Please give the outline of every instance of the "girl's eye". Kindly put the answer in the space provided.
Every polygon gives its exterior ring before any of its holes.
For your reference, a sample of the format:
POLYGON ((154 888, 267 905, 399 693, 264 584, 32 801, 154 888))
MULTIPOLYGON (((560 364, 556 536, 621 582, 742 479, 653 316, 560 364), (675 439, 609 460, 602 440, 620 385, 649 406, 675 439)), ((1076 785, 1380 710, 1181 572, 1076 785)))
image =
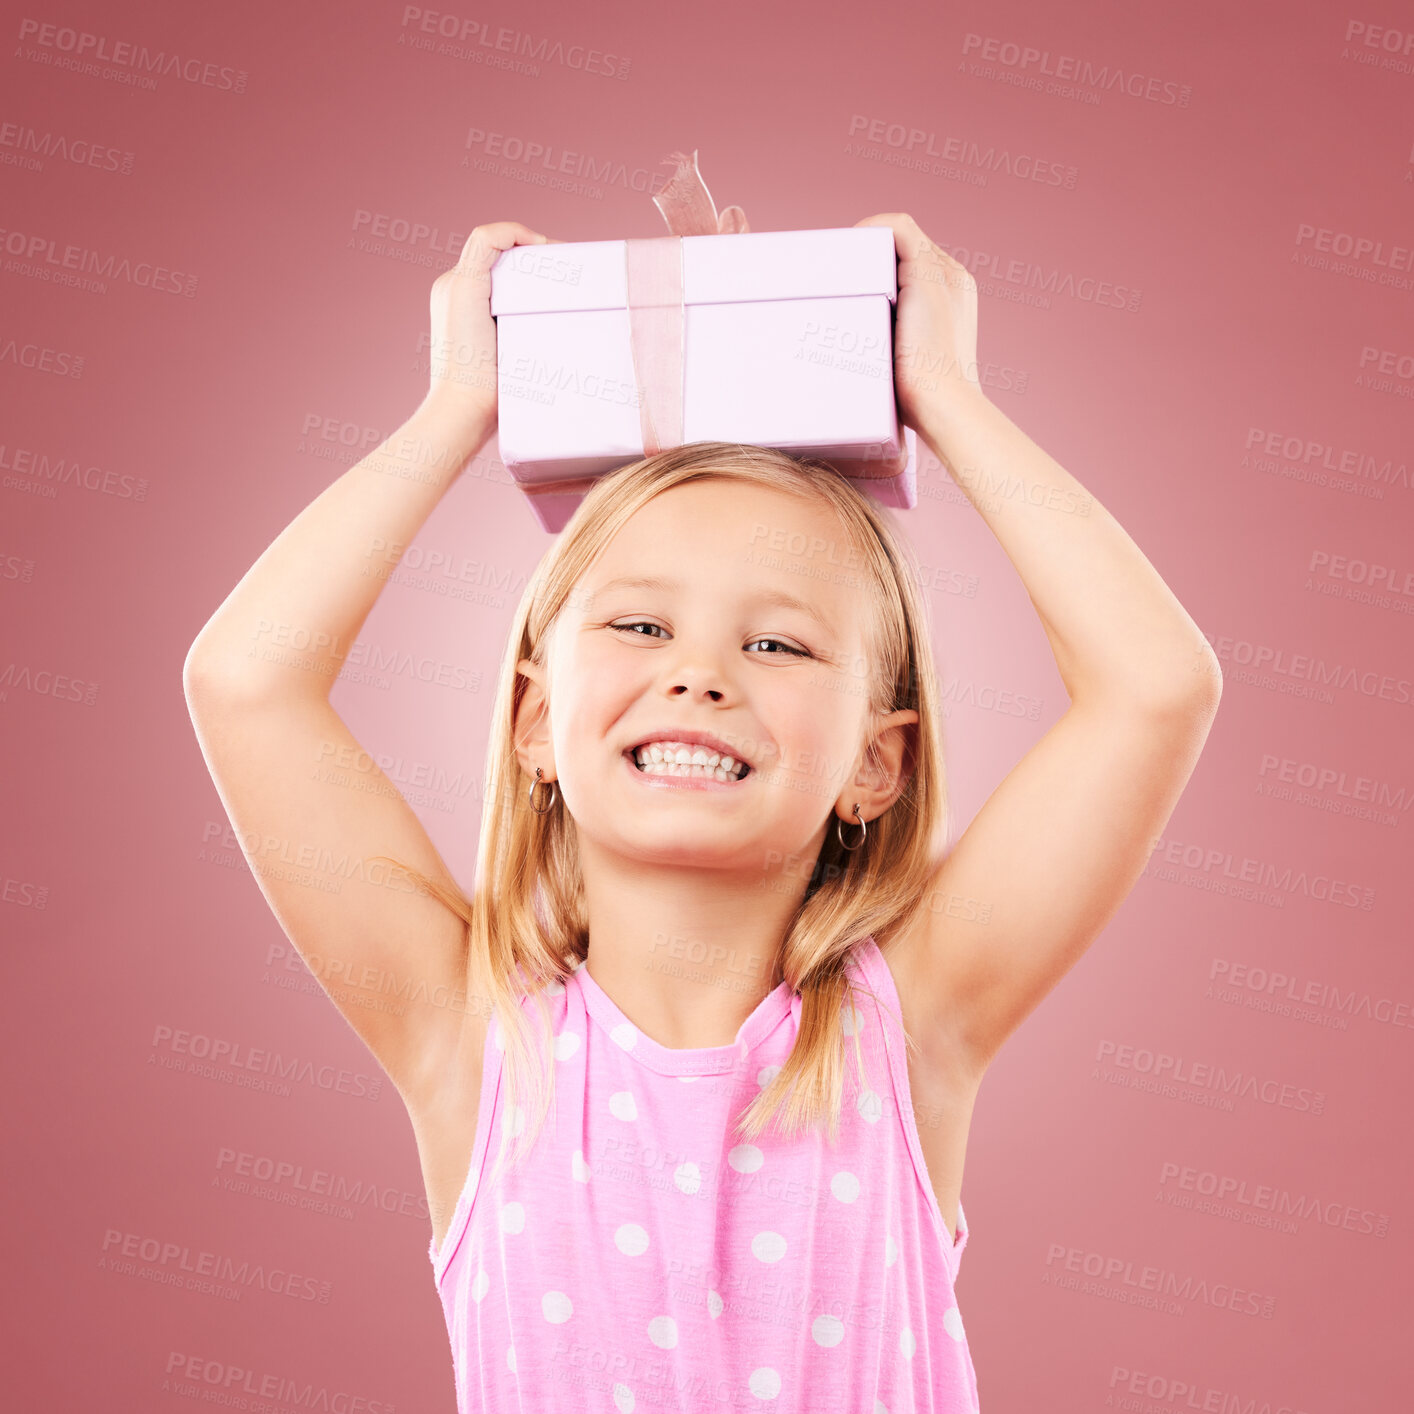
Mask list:
POLYGON ((633 630, 631 629, 643 628, 658 629, 662 626, 646 622, 632 622, 634 623, 614 624, 609 626, 617 631, 633 630))
MULTIPOLYGON (((782 641, 768 636, 750 641, 754 643, 773 643, 778 645, 788 654, 801 657, 809 657, 809 653, 782 641)), ((609 625, 612 629, 622 632, 631 632, 640 628, 662 630, 662 626, 646 621, 634 621, 626 623, 609 625)), ((764 656, 780 656, 776 653, 769 653, 764 656)), ((640 634, 636 636, 650 636, 640 634)))
MULTIPOLYGON (((753 643, 776 643, 789 654, 802 657, 810 656, 804 650, 798 649, 783 641, 768 637, 753 640, 753 643)), ((769 654, 766 656, 780 656, 776 654, 769 654)))

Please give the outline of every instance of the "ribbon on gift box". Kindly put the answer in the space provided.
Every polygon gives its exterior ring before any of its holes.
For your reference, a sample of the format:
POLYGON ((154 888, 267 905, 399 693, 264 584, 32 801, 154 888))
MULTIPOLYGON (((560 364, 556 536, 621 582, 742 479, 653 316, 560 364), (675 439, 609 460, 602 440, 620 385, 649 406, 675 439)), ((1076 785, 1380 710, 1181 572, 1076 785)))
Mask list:
MULTIPOLYGON (((683 298, 682 236, 737 233, 750 229, 743 208, 733 205, 718 212, 698 168, 696 148, 689 154, 674 152, 666 159, 677 164, 673 175, 653 199, 672 234, 653 238, 631 238, 625 241, 625 280, 631 354, 637 393, 644 457, 683 444, 684 303, 683 298)), ((586 494, 600 477, 591 476, 522 483, 522 490, 532 497, 586 494)))
MULTIPOLYGON (((733 204, 718 212, 698 168, 696 148, 689 154, 673 151, 666 160, 676 162, 675 174, 653 198, 669 229, 669 236, 625 240, 626 305, 629 317, 631 353, 637 392, 644 457, 683 444, 683 384, 685 308, 683 294, 682 237, 740 233, 750 230, 743 208, 733 204)), ((892 479, 902 471, 908 456, 905 448, 892 458, 829 458, 830 463, 854 479, 892 479)), ((590 476, 522 483, 520 488, 530 496, 585 495, 600 478, 590 476)))
POLYGON ((686 236, 740 233, 749 229, 743 208, 732 205, 719 214, 697 166, 697 150, 689 154, 674 152, 667 158, 677 164, 672 178, 653 198, 671 234, 665 237, 628 239, 625 243, 626 283, 632 357, 639 398, 640 423, 645 457, 683 444, 684 297, 682 238, 686 236))

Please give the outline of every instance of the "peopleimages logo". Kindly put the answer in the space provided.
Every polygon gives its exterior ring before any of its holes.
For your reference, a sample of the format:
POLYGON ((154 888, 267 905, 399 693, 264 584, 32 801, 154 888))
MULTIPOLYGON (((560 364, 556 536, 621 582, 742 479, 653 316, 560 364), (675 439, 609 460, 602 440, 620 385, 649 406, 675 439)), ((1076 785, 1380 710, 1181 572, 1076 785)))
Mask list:
POLYGON ((1284 1403, 1277 1399, 1255 1396, 1228 1388, 1203 1383, 1198 1380, 1114 1365, 1108 1380, 1109 1393, 1104 1406, 1135 1414, 1148 1414, 1161 1403, 1186 1411, 1247 1411, 1254 1414, 1307 1414, 1300 1406, 1284 1403))
POLYGON ((1290 695, 1308 697, 1323 693, 1319 700, 1331 701, 1331 690, 1347 691, 1405 706, 1414 706, 1414 682, 1388 671, 1335 661, 1330 663, 1321 655, 1289 651, 1285 648, 1203 630, 1204 636, 1219 659, 1236 667, 1223 675, 1259 686, 1275 688, 1290 695))
MULTIPOLYGON (((1050 91, 1050 87, 1040 84, 1039 79, 1069 81, 1081 87, 1095 89, 1161 104, 1187 107, 1191 98, 1191 86, 1125 69, 1121 66, 1095 62, 1075 55, 1055 54, 1048 50, 969 32, 964 37, 961 51, 964 57, 974 56, 1030 79, 1024 86, 1050 91)), ((962 71, 977 74, 977 69, 964 64, 962 71)), ((992 77, 991 70, 977 76, 992 77)))
POLYGON ((59 282, 85 275, 100 277, 88 283, 91 288, 106 290, 105 281, 119 281, 157 292, 194 297, 199 277, 144 260, 137 260, 73 243, 62 244, 51 235, 0 228, 0 251, 10 258, 5 264, 6 272, 54 279, 59 282))
POLYGON ((100 1268, 124 1275, 134 1275, 166 1285, 184 1285, 197 1290, 202 1282, 228 1285, 239 1297, 241 1288, 261 1290, 269 1294, 328 1305, 332 1292, 332 1282, 292 1272, 278 1266, 270 1267, 210 1251, 195 1250, 185 1244, 110 1228, 106 1230, 101 1243, 100 1268), (146 1264, 140 1270, 135 1263, 146 1264))
POLYGON ((244 1409, 273 1409, 275 1405, 340 1414, 394 1414, 394 1404, 319 1385, 312 1381, 271 1373, 261 1373, 232 1363, 172 1350, 166 1359, 162 1390, 206 1402, 244 1409), (240 1396, 246 1396, 269 1403, 251 1403, 240 1396))
POLYGON ((42 133, 31 127, 12 122, 0 123, 0 160, 32 170, 42 171, 45 164, 41 159, 54 158, 78 166, 129 175, 133 172, 135 157, 133 153, 84 138, 77 138, 47 129, 42 133))
POLYGON ((1027 257, 977 249, 954 243, 941 247, 977 278, 979 291, 985 294, 998 294, 1015 302, 1032 303, 1042 308, 1051 308, 1052 297, 1065 297, 1107 308, 1137 312, 1142 304, 1143 291, 1092 273, 1065 270, 1053 265, 1044 265, 1027 257))
POLYGON ((1312 870, 1248 855, 1235 854, 1224 847, 1162 837, 1153 842, 1143 876, 1175 882, 1203 881, 1199 886, 1236 897, 1250 897, 1253 891, 1269 890, 1274 898, 1301 897, 1335 906, 1373 911, 1376 897, 1375 888, 1328 875, 1319 869, 1312 870), (1186 880, 1177 871, 1181 868, 1191 872, 1186 880))
POLYGON ((1213 1201, 1213 1210, 1225 1216, 1223 1208, 1240 1211, 1243 1221, 1251 1225, 1270 1226, 1268 1219, 1292 1218, 1316 1221, 1327 1227, 1383 1238, 1388 1234, 1389 1215, 1344 1202, 1318 1193, 1294 1192, 1282 1186, 1256 1182, 1234 1175, 1205 1170, 1173 1161, 1164 1161, 1160 1167, 1159 1187, 1213 1201))
POLYGON ((651 194, 659 191, 667 184, 668 176, 664 172, 634 167, 618 159, 604 158, 514 134, 506 134, 473 126, 468 129, 461 166, 472 169, 514 175, 550 190, 601 196, 604 185, 617 185, 629 190, 651 194))
POLYGON ((1414 269, 1414 246, 1387 245, 1384 240, 1361 233, 1341 231, 1301 222, 1297 226, 1296 242, 1291 254, 1291 262, 1344 274, 1401 289, 1414 289, 1414 279, 1403 273, 1414 269))
POLYGON ((1224 958, 1214 958, 1210 964, 1205 998, 1215 995, 1226 1001, 1228 992, 1247 999, 1250 1006, 1261 1002, 1261 1009, 1277 1010, 1305 1021, 1320 1013, 1333 1013, 1347 1023, 1350 1018, 1360 1018, 1372 1023, 1414 1030, 1414 999, 1372 992, 1364 987, 1345 987, 1318 977, 1309 977, 1224 958))
MULTIPOLYGON (((0 443, 0 470, 31 478, 49 490, 52 498, 54 486, 65 485, 121 499, 146 500, 149 487, 149 480, 96 465, 84 466, 77 457, 67 457, 44 450, 0 443)), ((0 350, 0 362, 5 357, 0 350)), ((12 478, 6 476, 7 485, 12 478)))
POLYGON ((157 87, 152 75, 178 78, 188 83, 244 94, 248 77, 247 71, 163 50, 150 50, 146 45, 29 18, 20 20, 18 38, 23 43, 16 56, 104 77, 119 77, 148 89, 157 87), (24 41, 39 48, 25 51, 24 41))
MULTIPOLYGON (((0 334, 0 364, 8 363, 21 367, 62 377, 82 378, 85 359, 83 355, 30 342, 22 343, 17 339, 0 334)), ((6 476, 5 485, 11 484, 12 478, 6 476)))
POLYGON ((317 1088, 375 1101, 381 1093, 381 1077, 283 1055, 277 1051, 248 1047, 241 1043, 158 1024, 154 1030, 149 1064, 158 1064, 160 1051, 162 1067, 228 1081, 242 1088, 291 1093, 286 1082, 291 1080, 317 1088))
MULTIPOLYGON (((1156 1089, 1163 1094, 1183 1086, 1196 1095, 1206 1095, 1211 1101, 1210 1108, 1231 1109, 1233 1096, 1318 1116, 1324 1114, 1324 1092, 1237 1069, 1231 1070, 1222 1065, 1104 1039, 1098 1043, 1095 1064, 1111 1067, 1146 1083, 1134 1083, 1131 1088, 1156 1089)), ((1091 1078, 1108 1078, 1096 1070, 1091 1078)))
POLYGON ((956 163, 988 176, 995 173, 1070 190, 1075 188, 1079 172, 1075 166, 1023 152, 1018 152, 954 135, 927 130, 875 116, 851 114, 847 135, 859 142, 846 145, 845 155, 884 159, 891 165, 930 171, 935 162, 956 163))
POLYGON ((1285 466, 1291 467, 1303 479, 1315 481, 1319 484, 1348 485, 1353 489, 1365 482, 1372 483, 1373 499, 1382 499, 1385 486, 1409 492, 1414 488, 1414 477, 1407 462, 1352 447, 1337 447, 1320 439, 1291 432, 1249 426, 1244 441, 1244 454, 1241 465, 1274 472, 1285 466))
POLYGON ((1361 64, 1409 74, 1414 72, 1414 29, 1403 30, 1369 23, 1362 20, 1348 20, 1344 37, 1346 41, 1341 57, 1361 64))
POLYGON ((555 64, 590 75, 626 80, 630 72, 631 60, 578 43, 569 44, 507 27, 493 25, 455 13, 405 6, 397 44, 538 77, 541 64, 555 64))
POLYGON ((329 1216, 353 1217, 356 1210, 374 1208, 387 1213, 427 1220, 429 1213, 426 1194, 416 1194, 367 1179, 351 1179, 345 1175, 287 1160, 222 1146, 217 1153, 215 1182, 226 1192, 268 1199, 329 1216))
POLYGON ((1052 1241, 1048 1246, 1042 1283, 1181 1316, 1185 1308, 1180 1303, 1193 1302, 1241 1315, 1272 1319, 1275 1311, 1275 1296, 1245 1289, 1226 1282, 1210 1281, 1206 1276, 1184 1273, 1154 1265, 1138 1265, 1131 1257, 1088 1251, 1052 1241))

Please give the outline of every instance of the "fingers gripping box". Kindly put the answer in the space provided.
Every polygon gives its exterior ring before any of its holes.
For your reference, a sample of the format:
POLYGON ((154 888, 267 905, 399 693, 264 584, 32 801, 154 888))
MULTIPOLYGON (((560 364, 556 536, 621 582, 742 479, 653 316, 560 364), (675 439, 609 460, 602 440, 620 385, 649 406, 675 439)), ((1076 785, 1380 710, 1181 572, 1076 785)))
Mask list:
POLYGON ((867 226, 815 230, 689 235, 645 239, 517 246, 502 253, 492 268, 491 311, 497 326, 499 447, 501 455, 546 531, 560 531, 597 477, 653 451, 705 439, 750 443, 828 460, 885 506, 916 506, 915 435, 899 423, 893 384, 892 312, 898 289, 893 230, 867 226))

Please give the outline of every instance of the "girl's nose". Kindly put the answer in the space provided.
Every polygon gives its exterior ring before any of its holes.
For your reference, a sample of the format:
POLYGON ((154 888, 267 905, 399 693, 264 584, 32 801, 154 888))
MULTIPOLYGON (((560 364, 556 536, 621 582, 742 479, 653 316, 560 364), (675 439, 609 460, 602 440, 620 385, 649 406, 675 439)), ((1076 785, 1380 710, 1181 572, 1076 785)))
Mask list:
POLYGON ((674 697, 685 696, 718 702, 722 700, 729 688, 722 671, 709 651, 700 656, 694 652, 690 661, 680 661, 669 668, 666 678, 668 695, 674 697))
POLYGON ((713 701, 721 701, 724 695, 721 689, 710 687, 700 688, 684 683, 679 683, 669 688, 669 695, 673 696, 686 695, 694 695, 698 692, 713 701))

